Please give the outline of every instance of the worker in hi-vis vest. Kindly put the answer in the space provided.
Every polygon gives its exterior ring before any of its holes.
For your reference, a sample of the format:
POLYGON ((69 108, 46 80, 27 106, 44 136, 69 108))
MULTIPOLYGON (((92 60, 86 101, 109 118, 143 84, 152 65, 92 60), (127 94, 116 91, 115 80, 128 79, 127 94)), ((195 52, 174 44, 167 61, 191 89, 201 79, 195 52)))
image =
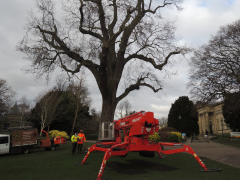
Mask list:
POLYGON ((83 144, 83 141, 87 142, 86 141, 86 139, 84 134, 82 130, 79 131, 81 132, 77 135, 81 138, 78 140, 78 152, 81 153, 83 144))
POLYGON ((71 138, 72 144, 72 155, 74 155, 76 150, 77 144, 77 142, 81 139, 76 132, 74 135, 73 134, 71 138))

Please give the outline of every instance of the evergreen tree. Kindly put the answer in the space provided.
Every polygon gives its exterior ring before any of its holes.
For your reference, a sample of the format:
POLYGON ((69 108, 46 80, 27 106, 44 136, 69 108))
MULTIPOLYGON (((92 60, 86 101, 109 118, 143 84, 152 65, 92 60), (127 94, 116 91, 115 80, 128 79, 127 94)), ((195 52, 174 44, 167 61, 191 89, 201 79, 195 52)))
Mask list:
POLYGON ((57 109, 64 109, 64 111, 57 116, 57 120, 52 123, 50 129, 55 130, 63 131, 67 132, 67 134, 71 135, 71 130, 75 114, 76 104, 75 99, 72 95, 72 94, 67 91, 62 91, 62 101, 59 105, 57 109))
POLYGON ((236 93, 227 94, 225 98, 224 104, 222 108, 223 116, 224 116, 225 122, 228 126, 228 127, 234 131, 236 131, 240 132, 240 113, 239 109, 240 105, 240 93, 238 92, 236 93))
POLYGON ((172 127, 179 131, 183 133, 186 133, 187 136, 189 136, 194 133, 198 134, 199 133, 199 129, 197 121, 198 121, 196 108, 193 102, 189 100, 188 96, 181 96, 183 97, 179 97, 172 105, 169 112, 168 117, 168 127, 172 127))

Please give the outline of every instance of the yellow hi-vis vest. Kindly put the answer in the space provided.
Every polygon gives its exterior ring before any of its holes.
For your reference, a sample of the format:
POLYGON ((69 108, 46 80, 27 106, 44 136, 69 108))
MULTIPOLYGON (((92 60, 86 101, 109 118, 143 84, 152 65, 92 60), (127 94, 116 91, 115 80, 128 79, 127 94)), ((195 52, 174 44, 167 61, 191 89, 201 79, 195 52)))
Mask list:
POLYGON ((78 136, 73 135, 71 138, 72 143, 73 142, 77 142, 79 138, 80 140, 80 137, 78 136))

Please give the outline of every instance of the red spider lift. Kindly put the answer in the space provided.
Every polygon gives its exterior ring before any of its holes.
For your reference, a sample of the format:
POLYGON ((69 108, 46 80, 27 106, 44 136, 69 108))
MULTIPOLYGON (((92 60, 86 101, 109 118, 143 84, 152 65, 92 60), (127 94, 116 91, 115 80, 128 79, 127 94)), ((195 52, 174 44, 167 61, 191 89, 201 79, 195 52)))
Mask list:
POLYGON ((185 152, 192 154, 201 166, 203 172, 217 171, 221 171, 221 169, 208 169, 206 166, 193 150, 190 146, 180 143, 170 143, 162 142, 158 143, 150 142, 148 136, 158 132, 159 126, 158 120, 154 118, 153 112, 146 112, 142 111, 126 117, 112 122, 102 122, 102 136, 103 137, 99 138, 100 142, 91 146, 91 147, 81 163, 81 165, 87 164, 86 160, 92 151, 104 151, 105 155, 102 162, 97 179, 98 180, 102 180, 102 175, 108 159, 112 156, 118 156, 125 157, 128 152, 139 152, 139 156, 150 157, 154 157, 155 151, 159 154, 159 158, 164 158, 160 153, 167 154, 172 154, 176 153, 185 152), (169 150, 163 150, 163 146, 183 146, 182 148, 169 150), (122 142, 121 129, 124 133, 124 142, 122 142))

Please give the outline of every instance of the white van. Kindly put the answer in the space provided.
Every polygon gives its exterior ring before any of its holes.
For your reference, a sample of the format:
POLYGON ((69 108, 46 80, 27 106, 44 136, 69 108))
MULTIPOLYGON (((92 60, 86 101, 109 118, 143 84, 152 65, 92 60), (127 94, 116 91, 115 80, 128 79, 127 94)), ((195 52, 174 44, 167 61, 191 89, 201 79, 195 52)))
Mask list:
POLYGON ((10 149, 10 135, 0 134, 0 154, 4 154, 9 153, 10 149))

